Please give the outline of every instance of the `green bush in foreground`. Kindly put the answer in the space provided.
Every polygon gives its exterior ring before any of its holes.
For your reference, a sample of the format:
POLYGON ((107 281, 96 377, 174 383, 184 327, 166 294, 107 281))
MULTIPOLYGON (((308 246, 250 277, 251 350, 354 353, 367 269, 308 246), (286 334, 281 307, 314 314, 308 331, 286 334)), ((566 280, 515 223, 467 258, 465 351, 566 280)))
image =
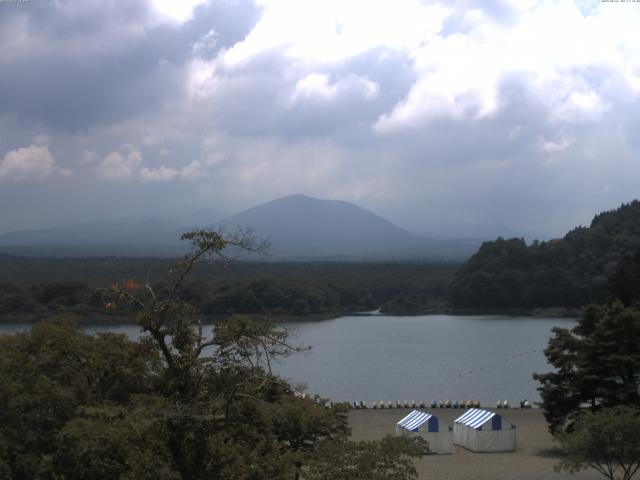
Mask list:
POLYGON ((611 480, 630 480, 635 476, 640 467, 640 412, 637 408, 625 407, 617 407, 609 409, 604 409, 596 413, 586 412, 576 423, 572 433, 563 432, 556 435, 563 449, 564 459, 555 469, 559 471, 563 470, 574 473, 587 468, 593 468, 607 478, 611 480))
POLYGON ((363 443, 349 441, 346 414, 341 408, 325 409, 321 401, 296 395, 286 382, 272 373, 271 364, 276 358, 293 354, 302 349, 289 343, 286 331, 239 316, 217 323, 208 335, 199 323, 195 310, 179 297, 179 288, 197 261, 211 257, 224 259, 229 249, 258 250, 248 237, 224 238, 215 232, 202 231, 184 235, 195 248, 174 270, 176 278, 173 288, 160 296, 148 285, 129 280, 104 290, 108 308, 126 307, 142 328, 141 341, 132 341, 121 335, 105 333, 92 336, 82 333, 71 319, 60 318, 37 324, 30 331, 0 338, 0 478, 16 480, 47 479, 195 480, 213 478, 263 480, 328 478, 326 472, 329 467, 333 478, 363 478, 401 480, 415 478, 417 471, 409 459, 427 452, 424 441, 395 438, 363 443), (369 472, 367 477, 354 476, 354 472, 369 472))

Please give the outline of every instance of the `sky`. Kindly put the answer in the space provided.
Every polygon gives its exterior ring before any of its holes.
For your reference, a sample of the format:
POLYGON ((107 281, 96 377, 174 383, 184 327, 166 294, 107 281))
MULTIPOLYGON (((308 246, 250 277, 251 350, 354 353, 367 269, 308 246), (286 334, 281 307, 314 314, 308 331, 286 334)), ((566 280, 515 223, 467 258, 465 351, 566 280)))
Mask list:
POLYGON ((578 224, 588 224, 594 214, 640 197, 640 7, 639 2, 500 0, 473 1, 357 0, 34 0, 0 2, 0 232, 120 217, 176 218, 199 210, 215 218, 293 193, 354 202, 408 229, 437 236, 481 236, 506 233, 543 238, 557 237, 578 224))

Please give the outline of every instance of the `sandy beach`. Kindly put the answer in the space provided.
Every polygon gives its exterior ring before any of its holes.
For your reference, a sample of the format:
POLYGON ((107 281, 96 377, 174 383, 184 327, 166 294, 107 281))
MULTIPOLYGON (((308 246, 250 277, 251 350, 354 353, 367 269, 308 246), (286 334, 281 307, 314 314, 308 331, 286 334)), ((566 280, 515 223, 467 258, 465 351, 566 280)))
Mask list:
MULTIPOLYGON (((474 453, 460 447, 454 446, 454 455, 429 455, 416 461, 420 479, 449 480, 494 480, 507 479, 530 480, 571 479, 580 480, 594 480, 602 477, 594 471, 584 471, 574 475, 554 472, 553 468, 558 462, 558 454, 552 438, 547 431, 547 427, 541 410, 537 409, 524 410, 516 409, 496 410, 507 421, 517 426, 517 451, 506 453, 474 453)), ((356 440, 369 440, 382 438, 386 434, 393 434, 396 422, 409 413, 412 409, 350 410, 349 421, 352 431, 352 437, 356 440)), ((457 409, 421 409, 439 417, 441 424, 449 424, 463 412, 457 409)))

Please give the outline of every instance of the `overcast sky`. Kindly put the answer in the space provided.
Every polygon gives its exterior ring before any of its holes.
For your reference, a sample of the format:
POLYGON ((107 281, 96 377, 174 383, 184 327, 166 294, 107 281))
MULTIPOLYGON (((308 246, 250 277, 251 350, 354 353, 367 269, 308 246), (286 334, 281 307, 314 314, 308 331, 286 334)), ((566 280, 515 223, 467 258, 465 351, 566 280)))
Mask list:
POLYGON ((474 1, 362 0, 33 0, 0 3, 0 232, 108 217, 172 216, 208 208, 217 216, 293 193, 355 202, 409 229, 438 234, 483 234, 493 229, 551 238, 590 220, 594 213, 640 196, 640 3, 633 2, 500 0, 474 1))

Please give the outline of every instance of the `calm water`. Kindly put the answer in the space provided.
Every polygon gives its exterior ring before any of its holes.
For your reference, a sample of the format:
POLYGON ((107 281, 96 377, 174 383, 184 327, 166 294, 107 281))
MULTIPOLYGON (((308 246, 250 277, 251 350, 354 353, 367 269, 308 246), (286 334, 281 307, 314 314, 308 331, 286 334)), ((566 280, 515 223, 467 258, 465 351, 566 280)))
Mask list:
MULTIPOLYGON (((546 346, 552 326, 572 327, 575 320, 496 316, 457 316, 439 315, 408 317, 378 316, 344 317, 321 322, 283 324, 293 333, 296 343, 313 346, 310 353, 293 357, 274 367, 278 372, 293 383, 307 383, 309 393, 317 393, 335 400, 397 400, 477 399, 486 404, 505 399, 514 404, 524 398, 535 400, 539 398, 532 372, 544 372, 550 369, 542 352, 546 346)), ((138 335, 138 328, 134 326, 112 326, 108 330, 125 333, 135 339, 138 335)), ((26 328, 18 325, 0 325, 0 334, 26 328)), ((106 329, 102 325, 84 329, 91 333, 106 329)))

